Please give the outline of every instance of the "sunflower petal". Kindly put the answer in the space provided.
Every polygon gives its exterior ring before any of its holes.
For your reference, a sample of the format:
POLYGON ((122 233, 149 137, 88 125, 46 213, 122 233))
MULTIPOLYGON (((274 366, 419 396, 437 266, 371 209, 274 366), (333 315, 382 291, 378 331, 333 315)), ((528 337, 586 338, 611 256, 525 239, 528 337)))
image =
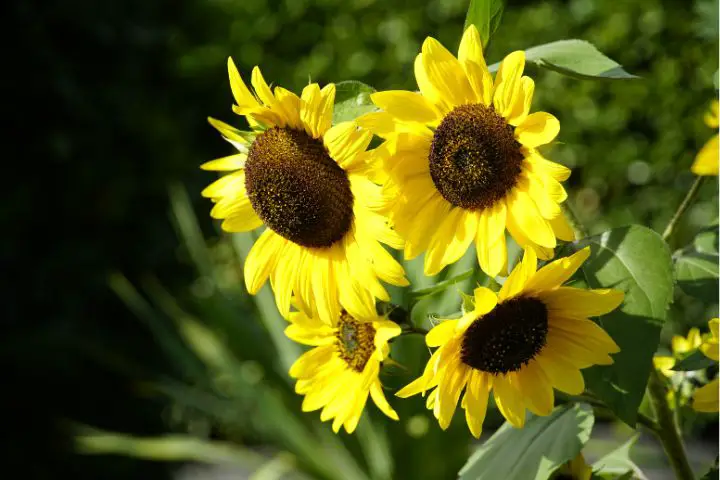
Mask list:
POLYGON ((459 62, 445 47, 432 37, 428 37, 422 45, 422 65, 428 80, 447 104, 455 106, 473 102, 475 95, 459 62))
POLYGON ((538 297, 547 305, 549 310, 561 316, 569 318, 583 318, 606 314, 616 308, 623 302, 624 294, 622 291, 611 289, 592 289, 588 290, 570 287, 560 287, 554 290, 539 292, 538 297))
POLYGON ((468 381, 465 393, 465 409, 466 421, 471 432, 475 438, 479 438, 482 432, 482 425, 485 418, 489 396, 489 377, 482 373, 475 371, 468 381))
POLYGON ((521 79, 525 64, 525 53, 522 51, 516 51, 511 53, 502 61, 495 78, 493 104, 498 114, 508 119, 511 114, 517 98, 520 94, 522 84, 521 79))
POLYGON ((427 124, 437 124, 440 120, 440 114, 428 100, 420 94, 413 92, 397 90, 395 91, 384 91, 371 94, 371 99, 375 105, 394 117, 401 121, 408 122, 415 122, 427 124))
POLYGON ((518 125, 515 131, 515 137, 519 143, 527 147, 535 147, 547 144, 554 140, 560 130, 560 124, 556 117, 546 112, 536 112, 527 116, 523 122, 518 125))
POLYGON ((286 240, 279 236, 270 229, 266 229, 260 236, 251 249, 245 262, 244 271, 244 276, 248 292, 252 294, 256 294, 266 281, 271 271, 273 270, 278 259, 278 251, 283 245, 286 240))
POLYGON ((260 107, 256 99, 249 90, 243 81, 231 57, 229 57, 227 63, 229 77, 232 92, 238 107, 244 111, 260 107))
POLYGON ((567 257, 556 260, 546 265, 539 270, 530 278, 524 288, 529 291, 536 290, 550 290, 561 285, 571 278, 574 273, 580 268, 590 255, 590 247, 585 247, 572 255, 567 257))
POLYGON ((445 320, 432 328, 425 337, 426 344, 430 347, 438 347, 443 345, 454 335, 455 328, 458 324, 458 320, 445 320))
POLYGON ((502 302, 519 294, 525 287, 527 281, 535 274, 537 266, 537 257, 533 249, 525 249, 522 261, 516 265, 511 273, 503 285, 498 295, 498 300, 502 302))
POLYGON ((496 376, 493 383, 494 398, 498 409, 513 427, 518 428, 523 428, 525 421, 525 406, 521 395, 514 385, 511 384, 510 375, 506 376, 496 376))

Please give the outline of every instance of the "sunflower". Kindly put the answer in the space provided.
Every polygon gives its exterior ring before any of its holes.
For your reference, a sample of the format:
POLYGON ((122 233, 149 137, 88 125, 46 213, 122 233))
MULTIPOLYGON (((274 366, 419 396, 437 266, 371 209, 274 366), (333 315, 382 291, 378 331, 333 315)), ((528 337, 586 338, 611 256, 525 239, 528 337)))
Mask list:
POLYGON ((554 400, 553 387, 572 395, 580 394, 584 389, 584 380, 579 370, 596 364, 605 365, 614 363, 609 354, 618 352, 619 348, 607 333, 587 317, 605 314, 618 306, 625 296, 622 292, 610 289, 582 289, 562 286, 590 255, 588 247, 568 257, 551 262, 536 272, 537 258, 533 249, 526 249, 522 262, 515 267, 497 295, 487 288, 480 287, 474 290, 475 310, 465 313, 460 319, 446 320, 434 327, 426 337, 427 346, 438 348, 432 355, 422 375, 397 393, 401 398, 432 390, 426 401, 443 429, 448 428, 463 388, 464 394, 461 404, 471 433, 476 437, 480 436, 491 390, 500 412, 515 428, 524 426, 526 408, 537 415, 547 415, 552 411, 554 400))
POLYGON ((405 257, 411 259, 426 251, 424 270, 426 275, 433 275, 460 258, 474 240, 480 266, 490 277, 506 272, 507 256, 505 230, 523 247, 533 249, 540 259, 551 259, 558 239, 574 241, 574 233, 558 206, 568 197, 560 182, 569 178, 570 170, 543 157, 536 148, 552 141, 559 132, 559 121, 546 112, 529 113, 534 87, 534 80, 522 75, 526 56, 521 50, 511 53, 502 62, 493 81, 485 61, 477 28, 471 26, 464 32, 457 59, 435 39, 427 37, 414 64, 419 93, 406 91, 388 91, 371 94, 371 100, 383 111, 366 114, 358 119, 358 123, 384 139, 384 143, 372 152, 384 164, 388 179, 385 187, 386 207, 397 230, 405 240, 405 257))
POLYGON ((710 109, 706 114, 704 118, 707 126, 716 130, 716 134, 709 139, 697 155, 691 169, 692 172, 697 175, 718 175, 719 167, 718 162, 720 153, 717 130, 720 124, 718 114, 718 100, 714 100, 711 105, 710 109))
POLYGON ((390 350, 388 341, 401 333, 401 328, 395 323, 377 315, 373 309, 368 308, 357 317, 341 310, 330 326, 322 321, 308 316, 303 312, 292 312, 289 318, 291 323, 285 330, 286 335, 294 341, 316 347, 302 355, 291 367, 290 376, 297 379, 295 391, 305 396, 301 409, 306 412, 322 408, 321 421, 333 419, 332 429, 337 433, 342 425, 349 434, 355 430, 369 395, 384 414, 397 421, 397 414, 388 403, 378 376, 382 361, 388 357, 390 350))
POLYGON ((402 286, 408 285, 403 269, 377 241, 402 249, 402 239, 387 225, 387 220, 375 207, 382 199, 381 187, 369 180, 371 166, 365 153, 372 136, 349 121, 331 126, 336 86, 329 84, 322 89, 315 83, 305 86, 300 97, 279 86, 271 90, 257 66, 252 73, 253 96, 230 58, 228 64, 231 88, 236 102, 232 111, 245 116, 253 131, 242 132, 215 119, 208 119, 237 150, 236 154, 206 163, 201 168, 229 173, 203 190, 202 194, 216 202, 210 214, 214 218, 223 219, 222 228, 229 232, 243 232, 266 226, 249 253, 244 266, 245 281, 249 292, 255 294, 270 277, 278 308, 285 317, 289 315, 291 297, 295 294, 297 304, 307 312, 329 324, 338 317, 340 306, 350 312, 363 312, 362 303, 373 303, 373 296, 389 301, 387 292, 379 280, 402 286))
MULTIPOLYGON (((698 411, 705 412, 719 412, 720 383, 717 378, 706 385, 696 390, 693 396, 693 408, 698 411)), ((720 319, 714 318, 709 321, 709 325, 711 332, 711 337, 700 346, 700 350, 709 358, 718 362, 719 356, 719 331, 720 319)))

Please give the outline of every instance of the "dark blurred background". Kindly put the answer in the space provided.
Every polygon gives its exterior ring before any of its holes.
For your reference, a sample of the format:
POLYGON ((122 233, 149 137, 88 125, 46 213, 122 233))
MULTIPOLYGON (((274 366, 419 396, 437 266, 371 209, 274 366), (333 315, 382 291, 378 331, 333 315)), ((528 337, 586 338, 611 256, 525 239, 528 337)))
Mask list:
MULTIPOLYGON (((459 40, 468 0, 177 0, 96 2, 88 0, 27 0, 10 2, 3 7, 8 40, 3 85, 9 125, 4 155, 6 167, 0 246, 6 295, 1 313, 0 357, 2 361, 2 469, 20 468, 23 478, 55 478, 62 472, 81 478, 165 478, 177 466, 122 457, 73 455, 67 425, 75 422, 111 431, 153 436, 168 430, 166 398, 145 394, 135 381, 146 375, 169 375, 178 369, 158 345, 158 340, 107 284, 112 272, 122 272, 132 284, 152 275, 177 297, 190 296, 197 276, 186 249, 182 248, 171 220, 168 187, 174 182, 185 186, 204 235, 211 239, 218 235, 207 214, 211 206, 198 193, 214 176, 197 168, 201 163, 229 153, 229 147, 205 121, 208 115, 242 125, 232 113, 225 63, 231 54, 244 76, 258 63, 268 81, 297 91, 310 80, 324 82, 357 79, 381 89, 415 87, 411 64, 425 36, 433 35, 454 51, 459 40), (126 360, 123 368, 116 368, 115 355, 126 360)), ((693 180, 689 167, 696 153, 712 133, 701 119, 715 93, 712 78, 718 67, 717 1, 627 0, 623 2, 549 0, 540 2, 510 1, 487 56, 493 63, 510 51, 564 38, 587 39, 643 81, 585 82, 528 67, 537 84, 534 107, 555 113, 563 128, 550 157, 573 168, 569 184, 571 206, 592 232, 635 222, 661 230, 693 180)), ((710 180, 682 226, 674 247, 687 243, 696 230, 717 219, 717 184, 710 180)), ((670 328, 684 332, 690 324, 703 326, 717 305, 685 301, 683 323, 670 328)))

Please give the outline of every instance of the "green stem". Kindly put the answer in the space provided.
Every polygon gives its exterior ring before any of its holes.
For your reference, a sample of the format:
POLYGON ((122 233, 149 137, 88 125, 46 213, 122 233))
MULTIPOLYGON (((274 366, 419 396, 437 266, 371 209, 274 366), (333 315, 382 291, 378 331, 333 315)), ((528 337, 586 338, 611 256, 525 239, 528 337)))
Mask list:
POLYGON ((654 411, 658 428, 654 431, 662 445, 678 480, 691 480, 695 478, 689 463, 686 451, 681 436, 680 431, 671 407, 668 402, 667 397, 668 390, 665 383, 656 370, 652 368, 647 389, 650 402, 654 411))
POLYGON ((666 227, 662 235, 662 239, 667 242, 671 236, 679 221, 682 216, 690 206, 691 206, 695 199, 705 178, 704 176, 698 176, 675 213, 666 227))

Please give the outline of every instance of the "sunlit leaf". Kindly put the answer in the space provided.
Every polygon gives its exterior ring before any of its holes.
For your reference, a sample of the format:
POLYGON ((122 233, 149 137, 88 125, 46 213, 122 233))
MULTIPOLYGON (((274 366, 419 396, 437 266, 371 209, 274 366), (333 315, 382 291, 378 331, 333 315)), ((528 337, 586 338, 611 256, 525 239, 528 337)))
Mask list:
POLYGON ((333 119, 333 124, 353 120, 363 114, 378 110, 376 109, 369 96, 376 91, 374 88, 361 82, 352 80, 336 82, 336 92, 333 119))
POLYGON ((594 423, 592 408, 584 404, 558 406, 550 415, 543 417, 530 415, 523 429, 515 429, 507 422, 499 429, 480 447, 473 454, 459 473, 460 480, 533 480, 543 480, 548 478, 552 472, 577 455, 588 440, 594 423))
MULTIPOLYGON (((593 45, 587 41, 576 39, 567 39, 532 47, 526 50, 526 61, 540 67, 555 71, 568 76, 583 79, 607 79, 611 80, 626 79, 636 79, 640 78, 625 71, 622 66, 602 53, 593 45)), ((496 71, 500 64, 494 64, 490 67, 490 71, 496 71)))
POLYGON ((482 44, 486 49, 491 37, 498 27, 501 19, 504 8, 504 2, 501 0, 471 0, 467 13, 464 28, 465 30, 471 25, 475 25, 479 32, 482 44))
POLYGON ((577 280, 592 288, 614 288, 625 292, 624 304, 614 311, 597 319, 598 323, 609 333, 622 350, 613 355, 614 365, 596 366, 583 370, 587 388, 606 403, 617 416, 631 426, 635 425, 638 408, 643 397, 649 374, 652 367, 652 358, 657 349, 660 334, 673 294, 672 264, 668 247, 657 233, 645 227, 635 225, 607 231, 600 235, 586 238, 569 246, 572 251, 590 245, 592 253, 576 276, 577 280))

